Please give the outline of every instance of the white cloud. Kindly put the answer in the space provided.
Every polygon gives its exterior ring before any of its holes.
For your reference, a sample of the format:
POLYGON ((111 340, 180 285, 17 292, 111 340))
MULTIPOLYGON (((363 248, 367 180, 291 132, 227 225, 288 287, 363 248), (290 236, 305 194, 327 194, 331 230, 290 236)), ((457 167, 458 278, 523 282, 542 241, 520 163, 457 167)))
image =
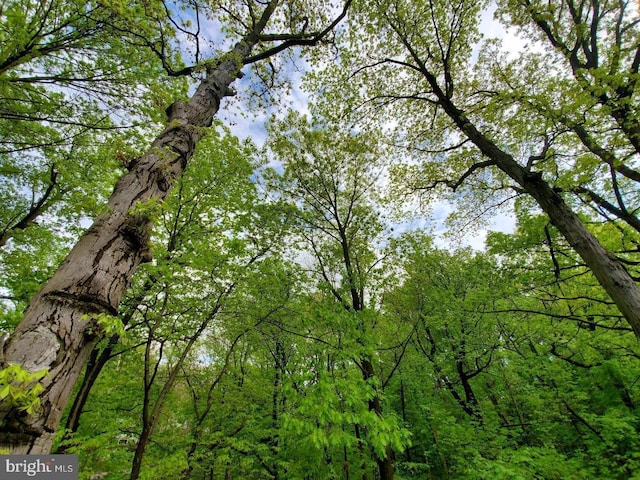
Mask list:
MULTIPOLYGON (((509 53, 514 58, 527 49, 527 41, 518 36, 515 28, 507 28, 495 18, 497 7, 493 1, 482 13, 479 27, 480 31, 483 35, 484 40, 494 39, 498 39, 502 40, 503 46, 509 53)), ((473 57, 476 58, 479 44, 474 51, 473 57)))

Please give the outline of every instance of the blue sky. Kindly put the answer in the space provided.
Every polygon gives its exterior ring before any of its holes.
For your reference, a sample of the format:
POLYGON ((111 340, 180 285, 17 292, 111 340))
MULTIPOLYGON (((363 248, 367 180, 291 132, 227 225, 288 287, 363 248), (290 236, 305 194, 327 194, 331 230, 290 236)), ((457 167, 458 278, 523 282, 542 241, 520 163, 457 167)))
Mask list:
MULTIPOLYGON (((247 115, 247 106, 243 99, 243 90, 250 88, 250 75, 236 82, 234 86, 239 92, 239 97, 230 101, 226 100, 217 116, 229 127, 234 134, 243 140, 248 138, 261 147, 266 139, 265 123, 273 115, 280 115, 287 107, 300 112, 308 112, 309 96, 301 90, 302 80, 302 71, 306 67, 302 61, 297 61, 297 68, 290 64, 284 65, 285 73, 292 81, 292 90, 279 99, 283 108, 273 107, 251 112, 247 115)), ((399 234, 406 230, 419 229, 431 231, 437 246, 454 248, 467 245, 478 250, 483 249, 488 231, 512 232, 515 228, 515 219, 511 214, 501 211, 494 214, 486 226, 464 231, 452 231, 446 223, 447 218, 456 206, 446 200, 437 200, 430 205, 429 211, 393 224, 394 233, 399 234)), ((514 31, 507 31, 492 17, 496 7, 492 6, 483 13, 481 28, 485 38, 501 38, 515 56, 524 46, 524 42, 516 36, 514 31)))

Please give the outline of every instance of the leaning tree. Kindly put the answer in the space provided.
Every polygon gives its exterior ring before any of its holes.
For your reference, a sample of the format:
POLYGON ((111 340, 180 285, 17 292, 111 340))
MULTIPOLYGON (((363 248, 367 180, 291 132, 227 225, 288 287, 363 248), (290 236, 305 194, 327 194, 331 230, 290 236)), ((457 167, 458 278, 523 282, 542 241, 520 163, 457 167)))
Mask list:
MULTIPOLYGON (((0 448, 10 449, 11 453, 44 453, 50 450, 62 415, 73 388, 102 329, 101 319, 117 314, 119 304, 138 265, 151 259, 148 246, 152 222, 152 206, 165 198, 191 158, 198 143, 212 123, 223 99, 236 94, 230 85, 243 75, 243 66, 253 66, 251 79, 272 81, 279 67, 273 57, 295 46, 310 47, 328 41, 333 30, 346 14, 351 0, 337 6, 329 1, 254 1, 184 1, 174 6, 183 8, 183 21, 174 20, 173 24, 178 31, 174 38, 184 38, 193 46, 191 66, 172 66, 166 54, 175 41, 164 37, 145 45, 160 58, 169 75, 189 75, 198 82, 189 99, 175 101, 168 109, 165 127, 153 140, 146 153, 128 162, 128 171, 119 178, 105 210, 80 238, 53 276, 31 300, 22 320, 0 349, 0 364, 3 368, 4 394, 0 408, 0 448), (221 24, 227 37, 215 42, 202 36, 221 24), (24 398, 29 392, 37 399, 25 409, 24 398), (39 387, 31 388, 35 379, 42 375, 39 387)), ((144 16, 147 2, 140 2, 139 13, 144 16)), ((164 4, 168 15, 175 17, 168 4, 164 4)))

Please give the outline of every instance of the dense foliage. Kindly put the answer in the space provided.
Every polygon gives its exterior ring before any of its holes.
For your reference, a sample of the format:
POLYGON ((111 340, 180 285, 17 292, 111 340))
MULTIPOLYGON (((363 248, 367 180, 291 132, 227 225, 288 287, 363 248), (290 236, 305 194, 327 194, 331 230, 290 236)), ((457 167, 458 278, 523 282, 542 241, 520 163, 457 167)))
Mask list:
MULTIPOLYGON (((598 271, 599 267, 545 203, 548 190, 605 257, 636 283, 640 271, 640 196, 640 10, 632 1, 588 0, 431 1, 378 0, 349 3, 348 16, 308 59, 304 84, 314 97, 308 115, 284 108, 268 121, 264 146, 237 139, 221 121, 200 129, 197 148, 166 199, 140 202, 127 213, 153 222, 148 261, 138 268, 117 312, 89 317, 97 339, 57 434, 53 451, 79 454, 82 479, 600 479, 640 479, 640 352, 633 317, 598 271), (484 228, 495 211, 507 212, 517 223, 512 233, 488 232, 484 250, 466 249, 460 241, 484 228), (452 208, 449 237, 406 227, 446 200, 452 208), (481 34, 490 16, 524 44, 519 51, 481 34)), ((12 333, 32 296, 43 286, 86 226, 103 211, 109 191, 164 123, 166 106, 187 94, 188 78, 199 80, 219 62, 225 41, 204 40, 200 30, 221 30, 233 42, 254 26, 264 2, 46 1, 0 0, 0 333, 12 333)), ((331 19, 329 2, 289 1, 262 36, 243 98, 256 109, 292 81, 296 54, 259 63, 295 37, 273 33, 290 29, 301 46, 331 19)), ((30 372, 15 364, 0 372, 0 398, 4 404, 34 415, 46 370, 30 372)))

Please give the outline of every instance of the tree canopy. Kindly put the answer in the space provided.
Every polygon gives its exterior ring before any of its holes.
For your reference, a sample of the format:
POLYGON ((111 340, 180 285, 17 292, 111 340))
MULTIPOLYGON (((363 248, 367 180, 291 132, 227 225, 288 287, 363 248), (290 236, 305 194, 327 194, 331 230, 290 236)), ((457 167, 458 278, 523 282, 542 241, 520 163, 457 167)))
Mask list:
POLYGON ((302 1, 0 1, 0 405, 1 453, 78 453, 81 479, 392 479, 633 478, 639 469, 640 323, 640 225, 637 186, 640 179, 640 12, 635 2, 606 0, 302 1), (264 144, 238 139, 216 114, 226 108, 267 116, 264 144), (464 247, 465 240, 483 230, 497 210, 514 218, 514 230, 487 233, 483 249, 464 247), (310 99, 304 112, 284 102, 299 76, 310 99), (444 237, 426 219, 444 201, 452 207, 444 237), (517 44, 486 36, 487 21, 500 26, 517 44))

